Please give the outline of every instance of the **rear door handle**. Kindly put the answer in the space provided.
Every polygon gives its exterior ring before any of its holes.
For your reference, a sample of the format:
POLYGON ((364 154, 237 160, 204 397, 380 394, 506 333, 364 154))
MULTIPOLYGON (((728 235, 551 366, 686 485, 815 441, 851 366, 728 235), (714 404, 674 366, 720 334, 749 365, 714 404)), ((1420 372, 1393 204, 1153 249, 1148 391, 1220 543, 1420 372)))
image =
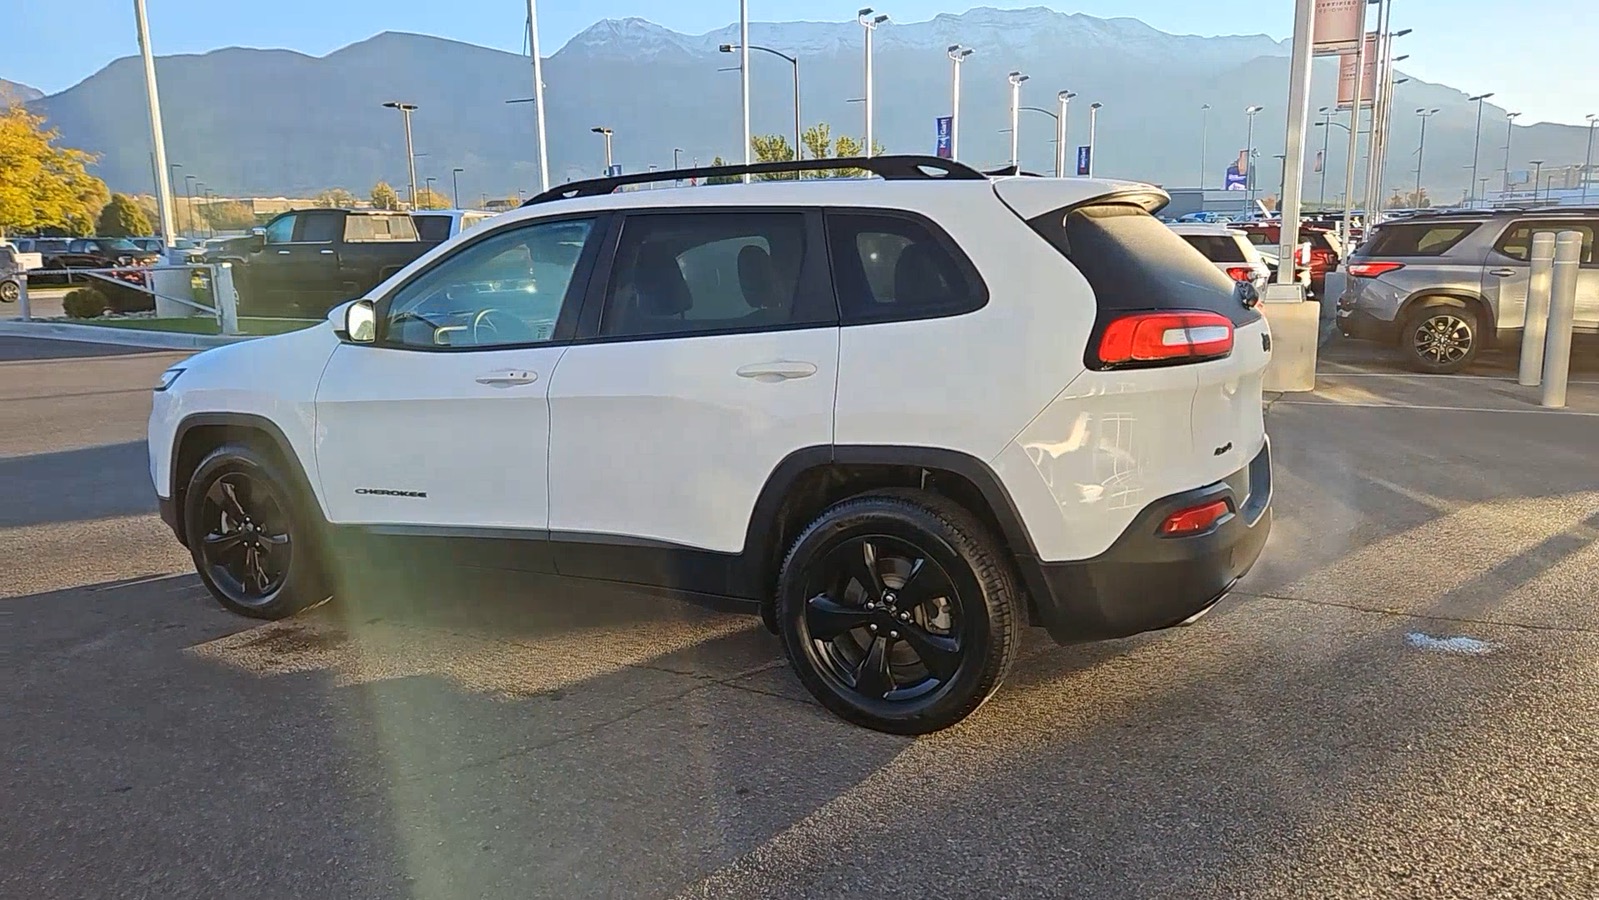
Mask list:
POLYGON ((1489 270, 1488 274, 1500 277, 1509 277, 1516 274, 1516 270, 1509 268, 1497 268, 1489 270))
POLYGON ((740 377, 753 379, 768 383, 792 379, 804 378, 815 374, 818 370, 816 365, 808 362, 779 360, 772 362, 746 365, 736 370, 736 374, 740 377))
POLYGON ((534 382, 537 378, 536 373, 528 370, 501 370, 481 375, 475 379, 477 383, 497 387, 506 387, 524 385, 534 382))

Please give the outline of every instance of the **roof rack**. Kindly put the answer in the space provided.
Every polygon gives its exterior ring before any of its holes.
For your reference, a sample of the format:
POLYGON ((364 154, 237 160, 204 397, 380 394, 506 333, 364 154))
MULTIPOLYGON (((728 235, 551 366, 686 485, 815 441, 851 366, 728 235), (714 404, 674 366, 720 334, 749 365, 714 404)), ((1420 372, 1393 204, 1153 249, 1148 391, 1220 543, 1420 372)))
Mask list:
POLYGON ((624 186, 668 181, 792 173, 834 170, 861 169, 887 180, 934 180, 939 179, 982 180, 986 177, 981 172, 951 160, 923 155, 887 155, 870 157, 803 160, 665 170, 569 182, 536 195, 521 205, 527 206, 555 200, 607 195, 624 186))

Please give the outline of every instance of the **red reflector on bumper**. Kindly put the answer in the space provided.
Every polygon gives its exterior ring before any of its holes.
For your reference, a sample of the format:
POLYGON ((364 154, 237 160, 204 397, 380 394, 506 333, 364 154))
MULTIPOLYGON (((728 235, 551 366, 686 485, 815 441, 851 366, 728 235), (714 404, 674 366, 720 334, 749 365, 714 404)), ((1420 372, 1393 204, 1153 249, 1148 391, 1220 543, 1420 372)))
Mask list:
POLYGON ((1179 511, 1168 517, 1160 527, 1159 533, 1163 535, 1178 535, 1199 533, 1208 530, 1231 511, 1229 503, 1225 500, 1218 500, 1210 503, 1179 511))

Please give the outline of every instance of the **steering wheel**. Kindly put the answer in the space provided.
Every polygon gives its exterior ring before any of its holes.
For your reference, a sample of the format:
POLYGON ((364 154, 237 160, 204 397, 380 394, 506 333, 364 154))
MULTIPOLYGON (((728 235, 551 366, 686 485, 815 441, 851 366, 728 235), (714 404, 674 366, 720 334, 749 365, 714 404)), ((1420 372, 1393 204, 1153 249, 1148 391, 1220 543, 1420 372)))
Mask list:
POLYGON ((493 308, 485 308, 474 315, 471 325, 471 336, 474 344, 497 343, 503 342, 501 324, 510 324, 503 321, 506 315, 493 308))

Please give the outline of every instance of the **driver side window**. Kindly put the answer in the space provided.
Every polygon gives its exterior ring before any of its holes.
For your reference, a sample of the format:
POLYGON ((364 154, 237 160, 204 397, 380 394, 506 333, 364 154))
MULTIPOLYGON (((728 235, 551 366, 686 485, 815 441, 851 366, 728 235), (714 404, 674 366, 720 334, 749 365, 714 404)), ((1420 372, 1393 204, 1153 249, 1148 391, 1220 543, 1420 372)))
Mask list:
POLYGON ((288 215, 277 219, 267 226, 265 233, 266 244, 284 244, 292 242, 295 222, 297 217, 293 215, 288 215))
POLYGON ((435 349, 483 349, 522 346, 549 341, 568 295, 581 295, 582 285, 573 285, 576 269, 592 230, 593 219, 538 223, 503 231, 469 245, 436 263, 392 295, 379 343, 390 346, 435 349))

